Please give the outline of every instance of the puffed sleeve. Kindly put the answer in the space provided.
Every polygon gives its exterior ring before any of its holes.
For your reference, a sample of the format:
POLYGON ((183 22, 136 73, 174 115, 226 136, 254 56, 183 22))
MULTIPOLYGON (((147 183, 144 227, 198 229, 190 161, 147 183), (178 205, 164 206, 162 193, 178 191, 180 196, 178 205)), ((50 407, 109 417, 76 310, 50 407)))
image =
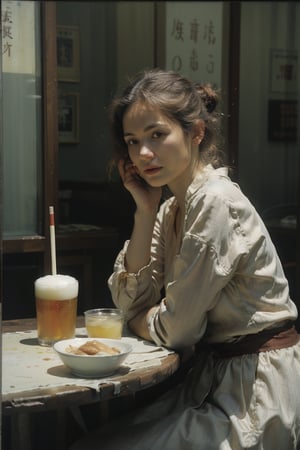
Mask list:
POLYGON ((222 289, 229 281, 243 255, 248 252, 244 234, 240 228, 238 220, 231 213, 230 208, 223 199, 216 196, 207 195, 202 198, 198 198, 195 205, 188 211, 181 249, 174 262, 172 281, 167 284, 165 297, 160 304, 158 311, 152 317, 149 324, 151 337, 157 344, 177 349, 192 345, 199 341, 205 333, 207 322, 207 314, 217 303, 222 289))
POLYGON ((125 266, 125 257, 127 248, 129 241, 126 241, 123 248, 116 259, 113 272, 108 281, 108 285, 111 292, 113 303, 124 312, 126 322, 129 321, 145 308, 150 308, 158 303, 161 298, 161 291, 164 281, 164 240, 163 219, 165 207, 162 207, 157 216, 154 228, 151 249, 151 257, 148 265, 140 269, 138 273, 127 273, 125 266))

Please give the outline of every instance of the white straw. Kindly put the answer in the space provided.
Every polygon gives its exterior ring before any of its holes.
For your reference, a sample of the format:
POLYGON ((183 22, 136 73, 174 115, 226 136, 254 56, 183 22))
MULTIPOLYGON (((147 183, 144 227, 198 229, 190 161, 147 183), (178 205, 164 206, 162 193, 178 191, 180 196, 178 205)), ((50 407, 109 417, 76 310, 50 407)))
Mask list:
POLYGON ((54 207, 50 205, 49 209, 50 221, 50 235, 51 253, 52 273, 52 275, 56 275, 57 271, 56 264, 56 252, 55 233, 55 226, 54 211, 54 207))

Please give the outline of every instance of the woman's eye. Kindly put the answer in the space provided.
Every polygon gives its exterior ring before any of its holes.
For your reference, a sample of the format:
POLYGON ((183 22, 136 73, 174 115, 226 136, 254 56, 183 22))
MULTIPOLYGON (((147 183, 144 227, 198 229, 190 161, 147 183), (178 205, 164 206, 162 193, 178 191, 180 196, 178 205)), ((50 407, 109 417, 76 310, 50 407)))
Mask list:
POLYGON ((152 134, 152 138, 157 139, 158 139, 164 134, 162 133, 157 131, 152 134))
POLYGON ((129 139, 126 141, 126 145, 128 146, 131 146, 135 144, 136 144, 137 141, 133 139, 129 139))

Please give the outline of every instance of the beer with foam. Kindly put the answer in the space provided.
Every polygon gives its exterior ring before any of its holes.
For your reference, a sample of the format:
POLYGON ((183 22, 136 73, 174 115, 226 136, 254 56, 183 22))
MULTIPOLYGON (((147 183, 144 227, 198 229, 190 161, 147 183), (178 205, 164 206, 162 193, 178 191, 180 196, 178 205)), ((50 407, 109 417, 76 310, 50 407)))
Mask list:
POLYGON ((75 333, 77 312, 78 282, 76 279, 68 275, 48 275, 38 278, 35 282, 35 293, 37 320, 37 332, 40 345, 49 346, 53 345, 55 341, 74 337, 75 333))

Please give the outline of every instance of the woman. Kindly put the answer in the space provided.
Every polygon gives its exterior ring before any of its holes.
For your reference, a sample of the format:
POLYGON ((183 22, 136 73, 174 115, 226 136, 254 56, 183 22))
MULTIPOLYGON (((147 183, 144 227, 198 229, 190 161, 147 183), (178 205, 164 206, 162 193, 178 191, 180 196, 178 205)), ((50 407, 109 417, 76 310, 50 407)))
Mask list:
POLYGON ((297 313, 295 305, 289 297, 289 289, 280 261, 265 226, 250 202, 230 179, 222 162, 214 140, 218 127, 216 107, 219 98, 210 86, 198 86, 176 73, 157 70, 151 70, 139 76, 112 105, 112 124, 115 143, 115 157, 124 186, 131 194, 136 204, 132 235, 116 259, 114 271, 108 282, 115 305, 124 311, 130 329, 143 338, 164 346, 182 351, 190 347, 195 349, 195 363, 183 383, 121 425, 117 433, 104 432, 89 437, 76 448, 175 450, 195 449, 200 450, 237 449, 295 450, 300 439, 300 350, 299 337, 293 326, 297 313), (163 202, 161 193, 166 185, 172 195, 163 202))

